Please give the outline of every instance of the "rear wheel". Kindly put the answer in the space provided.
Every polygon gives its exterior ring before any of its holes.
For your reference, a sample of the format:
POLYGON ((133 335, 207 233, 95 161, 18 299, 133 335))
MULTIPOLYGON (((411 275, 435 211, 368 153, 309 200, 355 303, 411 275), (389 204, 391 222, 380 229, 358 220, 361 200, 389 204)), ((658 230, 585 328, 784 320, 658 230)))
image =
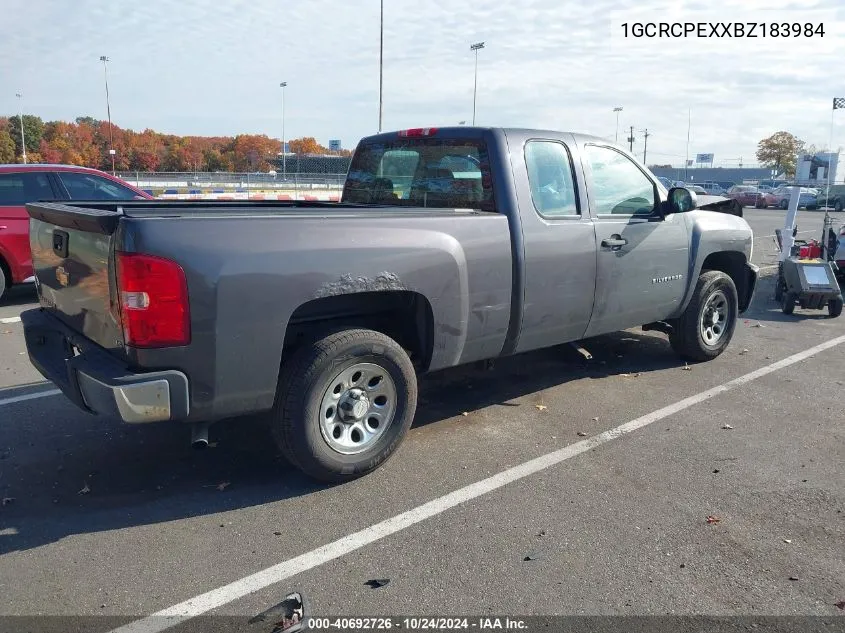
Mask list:
POLYGON ((392 455, 403 439, 414 418, 417 399, 416 373, 407 353, 396 341, 379 332, 363 329, 349 329, 330 334, 299 349, 283 366, 271 423, 276 442, 288 461, 313 478, 329 482, 340 482, 359 477, 376 469, 392 455))
POLYGON ((828 301, 828 310, 830 318, 835 318, 840 316, 842 312, 843 306, 843 300, 841 297, 828 301))
POLYGON ((784 199, 779 203, 779 205, 780 209, 785 210, 788 208, 788 200, 784 199))
POLYGON ((782 302, 782 313, 789 315, 793 314, 795 307, 795 303, 797 299, 796 293, 787 291, 783 293, 782 302))
POLYGON ((735 284, 728 275, 720 271, 706 271, 700 275, 692 298, 687 308, 678 320, 676 326, 670 336, 670 342, 674 350, 684 358, 697 361, 710 360, 720 355, 729 344, 735 330, 738 313, 738 299, 735 284))
POLYGON ((7 288, 7 278, 5 270, 1 260, 0 263, 0 300, 4 295, 7 288))
POLYGON ((835 212, 842 212, 843 208, 843 202, 840 200, 836 200, 834 207, 835 212))

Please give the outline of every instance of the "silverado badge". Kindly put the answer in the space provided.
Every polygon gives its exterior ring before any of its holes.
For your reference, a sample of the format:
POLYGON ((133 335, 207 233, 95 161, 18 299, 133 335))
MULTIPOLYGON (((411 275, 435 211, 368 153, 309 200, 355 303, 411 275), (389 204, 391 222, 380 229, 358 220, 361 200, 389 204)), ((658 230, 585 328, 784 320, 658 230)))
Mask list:
POLYGON ((652 281, 653 284, 664 283, 668 282, 682 279, 683 275, 679 274, 675 274, 677 275, 673 275, 656 278, 653 278, 652 281))
POLYGON ((56 268, 55 274, 57 279, 62 286, 68 286, 69 280, 69 275, 62 265, 56 268))

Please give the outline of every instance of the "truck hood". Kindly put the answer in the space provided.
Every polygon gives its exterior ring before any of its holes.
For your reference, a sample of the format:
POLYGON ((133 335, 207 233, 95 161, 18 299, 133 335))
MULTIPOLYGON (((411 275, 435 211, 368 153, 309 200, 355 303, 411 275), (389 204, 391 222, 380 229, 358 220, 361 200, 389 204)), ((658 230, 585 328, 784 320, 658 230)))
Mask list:
POLYGON ((697 195, 697 209, 709 211, 714 211, 734 215, 739 217, 743 217, 743 206, 738 201, 733 199, 715 195, 697 195))

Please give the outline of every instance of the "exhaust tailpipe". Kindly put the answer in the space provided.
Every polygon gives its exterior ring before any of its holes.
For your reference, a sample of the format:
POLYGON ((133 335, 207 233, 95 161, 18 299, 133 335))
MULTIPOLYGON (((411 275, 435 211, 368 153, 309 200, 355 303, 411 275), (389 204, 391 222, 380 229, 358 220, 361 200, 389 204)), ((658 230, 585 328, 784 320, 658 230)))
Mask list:
POLYGON ((208 447, 209 443, 208 435, 209 425, 208 423, 196 423, 192 425, 191 434, 191 446, 195 449, 204 449, 208 447))

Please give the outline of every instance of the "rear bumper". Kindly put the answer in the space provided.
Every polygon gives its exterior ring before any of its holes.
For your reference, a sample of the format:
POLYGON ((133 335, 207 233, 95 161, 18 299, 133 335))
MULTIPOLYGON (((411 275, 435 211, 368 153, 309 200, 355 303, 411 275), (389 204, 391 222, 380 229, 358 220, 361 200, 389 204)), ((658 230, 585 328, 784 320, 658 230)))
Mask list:
POLYGON ((173 370, 133 373, 124 364, 41 309, 22 312, 21 317, 30 361, 43 376, 54 383, 78 407, 91 413, 115 416, 127 423, 141 423, 185 419, 189 413, 189 387, 187 377, 181 372, 173 370))
POLYGON ((741 286, 737 288, 739 295, 738 299, 739 305, 739 313, 741 314, 747 311, 752 301, 757 285, 759 271, 759 267, 750 263, 746 263, 744 270, 745 281, 741 286))

